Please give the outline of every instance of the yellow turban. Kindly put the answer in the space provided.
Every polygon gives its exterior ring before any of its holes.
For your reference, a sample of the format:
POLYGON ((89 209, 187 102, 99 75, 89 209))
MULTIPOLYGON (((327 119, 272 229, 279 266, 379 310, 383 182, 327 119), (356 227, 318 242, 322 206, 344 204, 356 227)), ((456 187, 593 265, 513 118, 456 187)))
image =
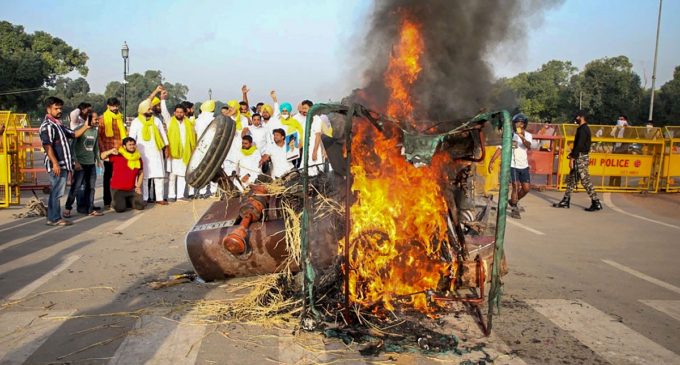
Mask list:
POLYGON ((235 110, 235 114, 233 116, 234 121, 235 119, 235 124, 237 131, 240 131, 242 128, 240 116, 241 116, 240 111, 240 106, 238 101, 236 100, 231 100, 227 102, 228 107, 236 109, 235 110))
POLYGON ((151 107, 151 102, 147 99, 146 99, 140 103, 138 107, 138 114, 143 114, 147 112, 151 107))
POLYGON ((266 110, 271 116, 273 113, 273 108, 272 106, 268 104, 264 104, 261 109, 261 113, 264 113, 266 110))
POLYGON ((208 100, 201 104, 200 109, 201 112, 214 112, 215 108, 215 101, 213 100, 208 100))
POLYGON ((151 102, 152 107, 153 106, 157 106, 156 105, 160 104, 161 101, 160 100, 158 97, 154 97, 151 102))

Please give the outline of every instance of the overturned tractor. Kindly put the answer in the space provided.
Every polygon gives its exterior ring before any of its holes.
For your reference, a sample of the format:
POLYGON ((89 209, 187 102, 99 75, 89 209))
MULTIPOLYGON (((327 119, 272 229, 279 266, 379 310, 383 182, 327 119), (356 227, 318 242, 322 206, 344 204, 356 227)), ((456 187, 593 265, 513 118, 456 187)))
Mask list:
MULTIPOLYGON (((218 181, 225 193, 223 199, 212 204, 186 236, 186 247, 188 256, 197 274, 206 281, 287 271, 298 274, 301 283, 295 291, 305 299, 306 327, 314 327, 323 320, 319 307, 339 313, 349 322, 348 309, 359 307, 379 317, 397 311, 417 312, 431 318, 444 312, 450 302, 462 302, 478 307, 484 304, 487 291, 489 309, 484 331, 489 333, 494 306, 498 305, 502 275, 507 271, 503 252, 510 138, 509 116, 507 112, 481 114, 468 121, 439 124, 425 131, 417 131, 409 124, 378 114, 360 105, 318 104, 311 109, 307 118, 307 129, 315 115, 327 114, 332 124, 334 136, 321 138, 328 158, 324 172, 312 177, 308 176, 308 161, 304 161, 301 168, 277 180, 254 184, 244 191, 237 190, 238 183, 220 167, 231 144, 234 128, 232 119, 218 116, 201 137, 187 172, 189 184, 198 189, 211 181, 218 181), (500 200, 477 196, 474 191, 474 167, 484 156, 484 132, 485 124, 504 129, 500 200)), ((303 149, 310 148, 307 137, 303 149)))

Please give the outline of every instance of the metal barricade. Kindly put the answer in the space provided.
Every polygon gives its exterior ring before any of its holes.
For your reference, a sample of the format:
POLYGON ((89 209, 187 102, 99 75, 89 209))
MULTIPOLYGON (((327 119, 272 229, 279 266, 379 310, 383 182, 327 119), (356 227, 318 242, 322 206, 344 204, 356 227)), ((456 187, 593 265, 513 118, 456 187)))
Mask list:
MULTIPOLYGON (((658 192, 664 143, 660 128, 632 127, 620 127, 608 125, 589 125, 592 136, 589 171, 594 188, 600 192, 658 192)), ((562 124, 563 137, 562 148, 559 156, 558 173, 558 189, 562 191, 566 189, 567 176, 570 172, 568 154, 572 150, 577 124, 562 124)))
POLYGON ((16 119, 11 117, 11 112, 7 111, 0 111, 0 123, 5 124, 5 130, 1 138, 0 151, 0 207, 7 207, 10 205, 20 203, 20 175, 18 134, 16 126, 16 119))
POLYGON ((561 149, 563 136, 562 131, 559 124, 541 123, 529 123, 526 130, 532 134, 533 141, 531 148, 528 152, 528 156, 531 178, 531 186, 535 189, 540 190, 557 188, 557 165, 559 153, 561 149))
MULTIPOLYGON (((10 200, 10 166, 7 137, 6 133, 3 133, 0 137, 0 208, 8 207, 10 200)), ((7 126, 9 121, 10 113, 9 111, 0 111, 0 124, 7 126)))
POLYGON ((39 134, 39 128, 18 128, 19 136, 20 151, 19 156, 20 156, 21 190, 27 190, 42 189, 46 192, 50 187, 49 178, 43 163, 44 157, 44 151, 39 134))
POLYGON ((676 192, 680 191, 680 127, 671 127, 669 126, 664 128, 664 135, 666 139, 666 144, 664 148, 664 153, 661 180, 661 188, 667 192, 676 192))

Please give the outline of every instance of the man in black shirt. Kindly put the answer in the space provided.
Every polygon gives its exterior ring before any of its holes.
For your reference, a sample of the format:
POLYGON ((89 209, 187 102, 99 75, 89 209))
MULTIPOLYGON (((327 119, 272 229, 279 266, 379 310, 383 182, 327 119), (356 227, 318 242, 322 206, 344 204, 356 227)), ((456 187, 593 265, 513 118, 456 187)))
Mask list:
POLYGON ((552 204, 556 208, 569 208, 570 204, 570 197, 580 178, 583 186, 591 199, 591 207, 584 209, 591 212, 601 210, 602 206, 593 187, 589 173, 589 153, 591 145, 591 132, 587 124, 586 117, 586 112, 580 109, 575 115, 574 120, 579 126, 576 132, 572 151, 569 155, 571 171, 567 179, 567 189, 563 198, 559 203, 552 204))

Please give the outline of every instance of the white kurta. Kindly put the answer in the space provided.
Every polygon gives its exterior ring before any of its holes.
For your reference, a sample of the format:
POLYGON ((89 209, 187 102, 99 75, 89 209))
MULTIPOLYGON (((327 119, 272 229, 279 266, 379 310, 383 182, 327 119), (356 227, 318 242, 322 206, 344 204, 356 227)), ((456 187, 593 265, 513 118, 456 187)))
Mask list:
MULTIPOLYGON (((156 137, 154 132, 150 131, 151 138, 147 142, 143 138, 143 123, 137 118, 130 123, 129 136, 135 139, 137 148, 139 151, 142 158, 144 169, 144 178, 165 178, 164 160, 163 151, 157 148, 155 140, 156 137)), ((154 117, 154 123, 160 134, 164 145, 168 143, 166 134, 160 119, 154 117)))
POLYGON ((272 162, 272 177, 279 178, 288 172, 294 169, 293 164, 287 159, 286 146, 284 142, 280 147, 275 142, 270 142, 267 146, 263 153, 269 155, 272 162))
POLYGON ((241 180, 245 175, 249 175, 248 181, 244 183, 246 186, 252 184, 257 178, 261 172, 261 167, 260 169, 259 163, 261 159, 261 155, 260 151, 256 149, 253 153, 247 156, 242 153, 240 148, 238 152, 237 174, 241 180))
MULTIPOLYGON (((187 165, 184 162, 182 158, 175 159, 169 156, 167 166, 167 171, 178 176, 185 177, 187 165)), ((180 139, 180 143, 184 146, 186 142, 186 132, 184 122, 184 120, 178 121, 179 123, 180 139)))
POLYGON ((214 118, 214 113, 212 112, 202 112, 196 120, 195 123, 195 127, 197 139, 200 139, 201 136, 207 128, 214 118))
POLYGON ((253 142, 258 149, 262 149, 266 148, 269 139, 267 135, 268 134, 268 130, 265 126, 261 125, 259 127, 252 125, 247 127, 248 129, 248 134, 253 138, 253 142))
MULTIPOLYGON (((233 140, 226 158, 223 164, 223 168, 228 175, 229 175, 236 170, 237 164, 240 156, 240 152, 242 144, 242 139, 241 135, 244 127, 248 127, 248 122, 245 116, 241 115, 241 129, 235 129, 235 134, 233 140)), ((235 120, 233 116, 231 120, 235 120)))
POLYGON ((323 163, 324 163, 323 146, 319 141, 319 146, 317 151, 316 160, 313 159, 313 153, 316 136, 322 134, 322 127, 323 123, 322 119, 318 116, 314 116, 312 120, 311 131, 306 131, 309 135, 308 159, 310 167, 308 171, 309 176, 315 176, 324 170, 323 163))

